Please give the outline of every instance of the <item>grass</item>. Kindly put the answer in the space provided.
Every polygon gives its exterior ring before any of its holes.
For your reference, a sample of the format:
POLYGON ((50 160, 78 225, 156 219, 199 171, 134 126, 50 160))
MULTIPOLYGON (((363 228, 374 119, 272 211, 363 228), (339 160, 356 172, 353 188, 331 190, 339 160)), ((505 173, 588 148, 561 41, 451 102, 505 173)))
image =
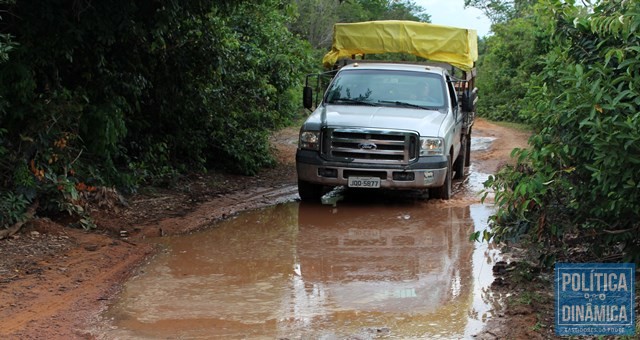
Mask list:
POLYGON ((526 290, 522 292, 513 300, 514 303, 523 305, 527 305, 531 306, 534 301, 538 303, 542 302, 544 299, 541 295, 536 292, 526 290))

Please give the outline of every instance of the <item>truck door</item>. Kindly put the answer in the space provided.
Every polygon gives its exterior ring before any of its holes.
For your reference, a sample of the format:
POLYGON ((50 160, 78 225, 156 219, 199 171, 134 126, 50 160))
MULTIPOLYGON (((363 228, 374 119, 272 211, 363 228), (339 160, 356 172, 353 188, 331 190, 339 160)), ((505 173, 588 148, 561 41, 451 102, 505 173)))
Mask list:
POLYGON ((456 159, 459 153, 461 146, 461 137, 463 121, 463 116, 460 110, 460 105, 458 101, 458 97, 455 88, 449 75, 446 75, 446 80, 449 97, 451 104, 452 113, 454 118, 454 135, 453 142, 454 154, 454 158, 452 161, 456 159))

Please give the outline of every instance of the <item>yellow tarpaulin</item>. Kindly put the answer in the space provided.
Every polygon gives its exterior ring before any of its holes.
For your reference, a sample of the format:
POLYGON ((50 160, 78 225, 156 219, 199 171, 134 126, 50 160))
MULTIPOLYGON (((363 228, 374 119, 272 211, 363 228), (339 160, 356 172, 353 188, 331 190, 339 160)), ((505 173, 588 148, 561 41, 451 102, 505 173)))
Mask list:
POLYGON ((359 54, 396 53, 409 53, 429 60, 447 63, 464 70, 471 70, 478 56, 477 47, 477 34, 476 30, 437 25, 411 21, 404 21, 390 20, 388 21, 374 21, 354 23, 339 23, 334 25, 333 45, 331 51, 324 56, 323 63, 326 67, 331 67, 338 59, 350 57, 359 54))

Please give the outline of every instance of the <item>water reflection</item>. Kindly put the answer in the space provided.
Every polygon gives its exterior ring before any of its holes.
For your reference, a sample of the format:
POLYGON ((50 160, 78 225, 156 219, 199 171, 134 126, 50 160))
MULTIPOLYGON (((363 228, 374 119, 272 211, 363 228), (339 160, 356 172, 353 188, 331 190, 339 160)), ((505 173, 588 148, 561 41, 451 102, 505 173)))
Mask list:
POLYGON ((354 205, 335 208, 304 204, 299 206, 297 254, 298 273, 292 294, 294 299, 292 315, 299 315, 284 333, 306 336, 309 328, 318 336, 328 333, 345 336, 371 329, 388 329, 391 336, 412 337, 446 335, 451 336, 464 334, 469 308, 472 303, 473 286, 471 257, 474 245, 467 240, 474 227, 469 217, 469 207, 428 209, 420 204, 389 206, 354 205))
POLYGON ((166 250, 149 264, 142 273, 127 283, 119 301, 105 314, 108 324, 97 332, 107 338, 305 338, 457 338, 468 337, 480 330, 495 298, 487 288, 491 281, 491 265, 498 253, 482 245, 469 242, 468 235, 475 229, 484 228, 489 211, 485 206, 445 207, 419 201, 393 204, 372 204, 342 203, 337 207, 291 203, 243 214, 210 230, 193 235, 164 239, 166 250))

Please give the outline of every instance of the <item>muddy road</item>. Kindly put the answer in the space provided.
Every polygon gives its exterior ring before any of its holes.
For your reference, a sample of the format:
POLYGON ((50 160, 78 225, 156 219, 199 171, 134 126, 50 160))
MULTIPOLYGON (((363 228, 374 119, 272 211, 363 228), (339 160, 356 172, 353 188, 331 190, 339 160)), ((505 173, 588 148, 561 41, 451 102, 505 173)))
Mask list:
POLYGON ((318 204, 289 203, 244 213, 209 230, 190 235, 162 239, 163 251, 126 284, 119 298, 104 315, 107 324, 95 332, 111 339, 201 338, 328 339, 364 339, 385 336, 396 338, 468 338, 480 331, 498 298, 488 288, 493 279, 492 268, 498 251, 468 241, 469 232, 485 228, 490 209, 482 205, 454 206, 432 203, 347 197, 335 207, 318 204))
POLYGON ((428 200, 403 192, 366 191, 343 191, 337 194, 341 198, 324 204, 299 202, 290 196, 291 201, 244 213, 194 234, 150 240, 161 246, 162 251, 125 284, 122 292, 102 316, 102 321, 90 333, 109 339, 202 338, 326 339, 419 338, 469 339, 479 333, 498 307, 502 297, 490 290, 493 264, 499 259, 499 252, 487 245, 469 242, 469 233, 486 229, 492 207, 478 203, 478 194, 492 167, 493 157, 481 157, 499 147, 496 136, 486 135, 473 138, 471 176, 454 184, 456 194, 451 201, 428 200))
POLYGON ((481 331, 501 297, 491 292, 492 266, 500 254, 488 245, 468 242, 469 232, 484 229, 492 207, 481 205, 478 194, 485 178, 508 160, 513 147, 525 147, 528 134, 479 120, 474 127, 472 162, 467 180, 454 183, 456 194, 451 201, 427 200, 391 193, 347 192, 337 205, 301 204, 296 198, 294 155, 297 129, 287 129, 272 140, 279 156, 279 166, 252 178, 214 175, 195 178, 182 190, 166 190, 133 196, 127 209, 96 216, 101 234, 70 231, 45 220, 25 228, 21 236, 0 245, 3 254, 17 253, 16 257, 0 259, 0 274, 11 273, 0 280, 0 338, 120 339, 193 338, 421 338, 468 338, 481 331), (153 248, 154 255, 133 271, 153 248), (117 238, 123 229, 128 238, 117 238))

